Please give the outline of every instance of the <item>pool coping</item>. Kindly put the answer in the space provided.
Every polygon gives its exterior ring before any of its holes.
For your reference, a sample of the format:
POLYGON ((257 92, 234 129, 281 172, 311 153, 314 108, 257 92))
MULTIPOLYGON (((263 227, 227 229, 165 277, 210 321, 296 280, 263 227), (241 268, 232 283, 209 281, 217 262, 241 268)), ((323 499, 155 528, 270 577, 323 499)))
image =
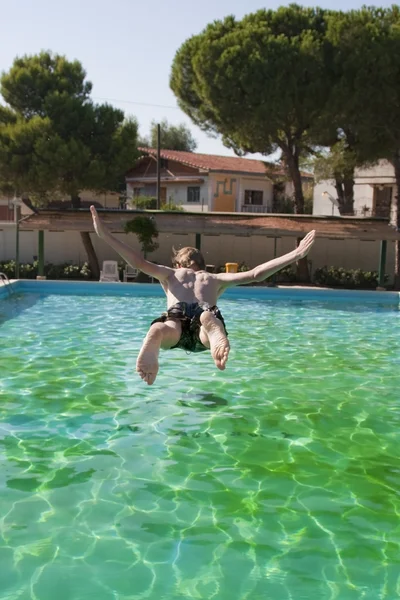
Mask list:
MULTIPOLYGON (((223 294, 224 298, 249 299, 276 299, 322 301, 335 301, 355 302, 362 304, 383 304, 400 307, 400 292, 381 290, 356 290, 302 286, 250 286, 246 285, 227 289, 223 294)), ((25 292, 47 294, 70 295, 101 295, 124 296, 164 296, 164 291, 158 283, 133 283, 85 281, 14 279, 8 284, 0 284, 0 299, 7 297, 13 292, 25 292)))

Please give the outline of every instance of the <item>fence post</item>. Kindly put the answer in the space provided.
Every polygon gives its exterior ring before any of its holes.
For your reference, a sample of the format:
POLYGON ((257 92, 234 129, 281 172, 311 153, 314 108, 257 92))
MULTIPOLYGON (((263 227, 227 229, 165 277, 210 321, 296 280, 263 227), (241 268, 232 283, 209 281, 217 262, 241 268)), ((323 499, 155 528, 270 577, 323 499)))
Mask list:
POLYGON ((385 279, 385 269, 386 263, 387 247, 387 243, 386 239, 381 241, 380 252, 380 257, 378 277, 378 285, 379 289, 384 287, 385 279))

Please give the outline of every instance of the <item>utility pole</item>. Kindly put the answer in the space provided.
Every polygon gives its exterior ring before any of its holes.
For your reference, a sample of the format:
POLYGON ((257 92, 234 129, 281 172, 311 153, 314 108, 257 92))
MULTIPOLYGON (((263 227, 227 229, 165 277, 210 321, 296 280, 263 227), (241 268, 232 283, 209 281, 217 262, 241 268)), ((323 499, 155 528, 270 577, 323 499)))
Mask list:
POLYGON ((161 140, 161 135, 160 124, 158 124, 157 127, 157 201, 156 206, 157 210, 160 210, 161 204, 161 187, 160 183, 161 175, 160 152, 161 140))

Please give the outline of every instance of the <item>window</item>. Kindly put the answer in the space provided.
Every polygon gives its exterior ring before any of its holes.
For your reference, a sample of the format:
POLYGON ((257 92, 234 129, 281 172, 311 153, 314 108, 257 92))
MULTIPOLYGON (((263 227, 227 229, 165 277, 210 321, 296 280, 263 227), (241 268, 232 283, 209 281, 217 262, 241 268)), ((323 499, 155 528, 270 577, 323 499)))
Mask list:
POLYGON ((245 190, 245 204, 248 205, 263 205, 263 191, 255 190, 245 190))
POLYGON ((390 214, 392 198, 393 188, 390 186, 386 186, 381 185, 381 186, 374 186, 373 209, 373 216, 378 217, 390 218, 390 214))
POLYGON ((200 201, 200 187, 195 186, 197 187, 188 187, 187 190, 187 202, 190 203, 199 203, 200 201))

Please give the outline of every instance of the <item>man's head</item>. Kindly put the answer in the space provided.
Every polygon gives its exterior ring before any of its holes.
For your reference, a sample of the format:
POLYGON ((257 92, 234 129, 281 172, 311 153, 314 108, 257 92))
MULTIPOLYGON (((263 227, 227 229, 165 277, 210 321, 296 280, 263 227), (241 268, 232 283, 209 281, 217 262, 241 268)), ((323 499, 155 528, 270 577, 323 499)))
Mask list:
POLYGON ((198 249, 191 247, 185 247, 177 251, 178 250, 173 249, 173 253, 172 262, 174 267, 177 268, 181 267, 186 268, 190 268, 194 270, 205 270, 205 262, 203 257, 201 253, 198 249))

